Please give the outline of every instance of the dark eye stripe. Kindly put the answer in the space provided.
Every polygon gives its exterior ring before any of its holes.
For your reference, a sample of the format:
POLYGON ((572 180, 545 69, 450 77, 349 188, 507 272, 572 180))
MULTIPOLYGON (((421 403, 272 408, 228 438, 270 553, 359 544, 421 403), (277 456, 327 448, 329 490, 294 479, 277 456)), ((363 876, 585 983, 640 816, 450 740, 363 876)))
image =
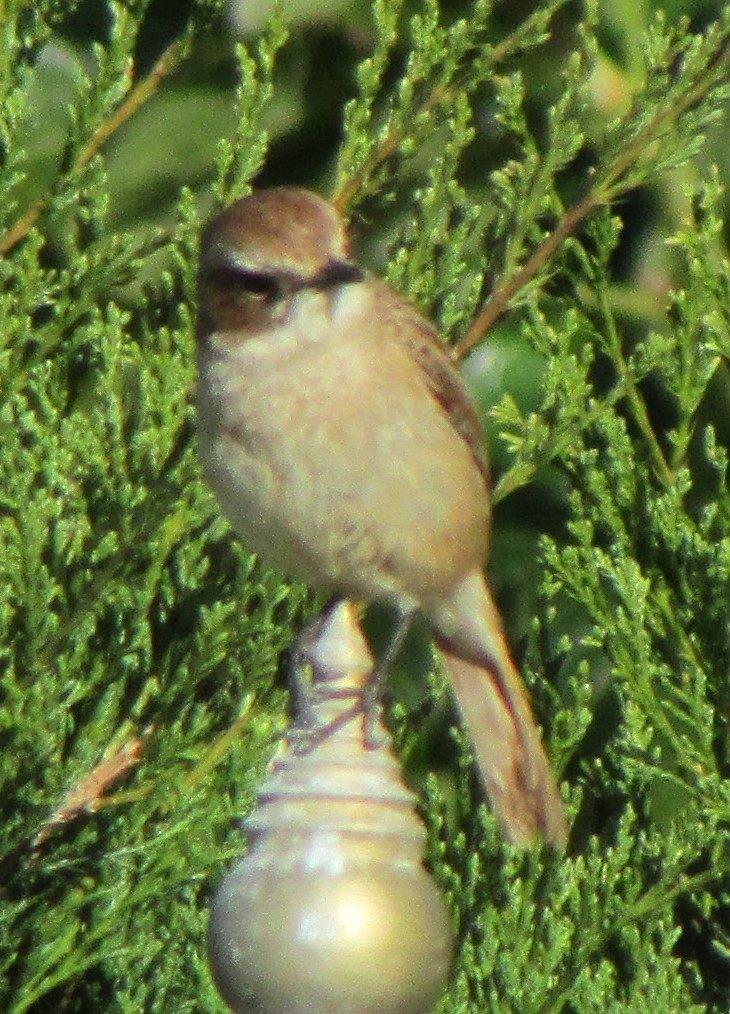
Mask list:
POLYGON ((206 274, 207 281, 219 288, 258 296, 272 301, 282 296, 282 287, 280 281, 273 275, 244 269, 234 266, 221 265, 211 268, 206 274))
POLYGON ((311 287, 324 289, 336 287, 340 285, 364 281, 364 275, 361 269, 354 263, 347 261, 330 261, 310 282, 311 287))
POLYGON ((210 284, 223 290, 256 296, 271 302, 304 288, 324 290, 363 281, 364 275, 359 266, 347 261, 330 261, 316 275, 306 278, 282 272, 271 273, 255 271, 233 264, 221 264, 209 266, 205 273, 205 280, 210 284))

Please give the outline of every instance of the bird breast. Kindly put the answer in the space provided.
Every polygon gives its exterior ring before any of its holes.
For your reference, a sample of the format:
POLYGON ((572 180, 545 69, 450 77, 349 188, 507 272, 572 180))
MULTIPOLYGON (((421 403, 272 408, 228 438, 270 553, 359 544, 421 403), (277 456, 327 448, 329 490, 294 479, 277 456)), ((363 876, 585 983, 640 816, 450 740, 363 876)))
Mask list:
POLYGON ((201 451, 208 478, 233 526, 249 547, 283 570, 356 597, 404 599, 429 595, 435 581, 455 580, 480 562, 486 549, 487 491, 468 447, 430 391, 421 371, 388 321, 380 317, 366 285, 345 286, 338 295, 303 293, 278 327, 236 343, 227 338, 220 353, 202 357, 201 368, 206 374, 199 401, 201 451))

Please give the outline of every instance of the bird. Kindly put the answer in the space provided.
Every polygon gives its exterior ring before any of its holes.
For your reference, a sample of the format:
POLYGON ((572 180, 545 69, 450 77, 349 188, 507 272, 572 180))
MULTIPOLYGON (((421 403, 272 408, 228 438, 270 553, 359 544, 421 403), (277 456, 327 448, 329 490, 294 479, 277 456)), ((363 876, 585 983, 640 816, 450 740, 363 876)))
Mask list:
POLYGON ((341 598, 363 603, 381 602, 394 607, 400 619, 386 658, 394 656, 414 614, 422 614, 429 624, 471 744, 486 793, 508 842, 522 848, 542 840, 561 850, 567 842, 567 823, 561 796, 532 713, 526 689, 512 659, 484 572, 491 526, 490 480, 483 431, 466 385, 438 332, 409 300, 352 258, 345 221, 334 205, 308 189, 285 186, 256 190, 219 212, 203 229, 200 245, 196 336, 198 443, 204 474, 231 526, 243 543, 273 568, 341 598))

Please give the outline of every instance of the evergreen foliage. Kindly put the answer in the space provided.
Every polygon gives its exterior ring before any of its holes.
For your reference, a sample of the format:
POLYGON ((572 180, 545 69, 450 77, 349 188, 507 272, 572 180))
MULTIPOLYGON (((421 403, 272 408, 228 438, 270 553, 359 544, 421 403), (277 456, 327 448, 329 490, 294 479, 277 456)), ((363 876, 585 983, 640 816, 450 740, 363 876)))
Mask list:
MULTIPOLYGON (((428 699, 406 690, 389 714, 400 750, 423 794, 431 863, 453 909, 460 950, 442 1012, 725 1011, 730 1006, 729 683, 730 496, 728 492, 730 291, 722 175, 704 161, 730 92, 730 16, 726 9, 700 25, 657 14, 622 37, 596 6, 546 0, 521 17, 493 0, 438 6, 435 0, 373 0, 348 102, 338 100, 344 129, 329 190, 363 239, 364 258, 434 317, 461 357, 485 339, 468 366, 495 445, 495 585, 505 604, 506 621, 569 802, 573 832, 568 856, 509 850, 476 794, 462 735, 453 731, 438 672, 427 679, 428 699)), ((196 236, 210 209, 244 193, 293 127, 295 65, 287 53, 304 39, 278 12, 259 36, 225 55, 222 2, 200 0, 163 31, 146 0, 94 4, 6 1, 0 81, 0 466, 1 1008, 9 1013, 222 1011, 205 963, 206 908, 223 872, 243 850, 237 822, 250 805, 287 714, 280 659, 315 602, 308 590, 269 571, 233 539, 203 481, 195 455, 193 394, 196 236), (182 131, 184 150, 167 164, 162 140, 182 131)))

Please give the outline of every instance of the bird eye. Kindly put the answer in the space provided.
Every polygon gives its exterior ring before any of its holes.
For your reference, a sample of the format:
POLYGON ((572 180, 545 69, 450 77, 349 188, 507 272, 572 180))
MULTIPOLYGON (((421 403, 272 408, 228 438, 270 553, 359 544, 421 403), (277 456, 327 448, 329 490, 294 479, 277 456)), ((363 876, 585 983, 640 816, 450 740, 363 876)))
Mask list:
POLYGON ((277 279, 270 275, 254 272, 244 271, 239 273, 237 287, 251 294, 263 297, 270 300, 276 299, 281 293, 281 286, 277 279))
POLYGON ((282 295, 282 288, 278 279, 270 274, 252 271, 233 266, 218 266, 210 272, 210 281, 217 287, 231 291, 251 295, 272 303, 282 295))

